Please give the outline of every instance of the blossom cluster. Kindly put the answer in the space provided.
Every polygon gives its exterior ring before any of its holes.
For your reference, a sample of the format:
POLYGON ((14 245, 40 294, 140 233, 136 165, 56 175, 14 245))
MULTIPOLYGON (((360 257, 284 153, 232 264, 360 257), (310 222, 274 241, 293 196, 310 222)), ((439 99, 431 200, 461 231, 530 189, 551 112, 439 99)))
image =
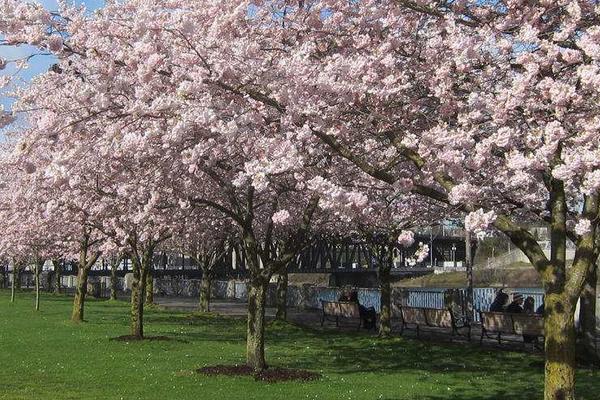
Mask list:
POLYGON ((495 220, 497 216, 493 210, 486 212, 482 209, 479 209, 466 215, 465 220, 465 230, 468 232, 474 233, 478 239, 483 239, 486 235, 486 231, 495 220))

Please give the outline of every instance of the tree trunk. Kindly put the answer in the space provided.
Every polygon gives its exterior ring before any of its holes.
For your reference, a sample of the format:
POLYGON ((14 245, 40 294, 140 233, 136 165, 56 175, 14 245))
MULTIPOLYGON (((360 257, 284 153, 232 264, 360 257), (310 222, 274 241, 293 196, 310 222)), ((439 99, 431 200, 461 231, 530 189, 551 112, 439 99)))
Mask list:
POLYGON ((210 312, 211 289, 212 283, 212 278, 209 272, 203 270, 203 275, 200 288, 200 293, 199 306, 200 312, 210 312))
POLYGON ((143 338, 143 317, 146 282, 146 273, 138 262, 132 260, 133 274, 131 300, 131 335, 136 338, 141 339, 143 338))
POLYGON ((276 319, 284 321, 287 319, 287 300, 288 278, 288 274, 287 269, 279 275, 277 283, 276 298, 276 319))
POLYGON ((267 367, 265 359, 264 348, 264 332, 266 296, 269 280, 261 276, 252 278, 249 283, 248 296, 248 314, 247 337, 247 365, 257 372, 264 370, 267 367))
POLYGON ((56 294, 60 294, 62 290, 61 283, 61 276, 62 278, 60 260, 52 260, 52 261, 54 268, 54 282, 55 280, 54 293, 56 294))
POLYGON ((575 333, 574 318, 575 305, 566 300, 563 295, 555 294, 547 294, 545 301, 544 327, 545 331, 545 387, 544 400, 575 400, 575 370, 576 366, 575 347, 576 337, 575 333))
POLYGON ((22 270, 19 266, 16 271, 16 289, 19 290, 21 289, 22 284, 21 280, 22 276, 22 270))
POLYGON ((17 267, 14 265, 13 264, 12 277, 11 294, 11 298, 10 302, 13 303, 14 303, 15 299, 15 292, 17 276, 18 276, 17 271, 17 267))
POLYGON ((76 291, 73 306, 71 320, 74 322, 82 322, 84 318, 84 309, 85 299, 87 292, 87 286, 89 270, 85 266, 79 265, 78 270, 76 291))
POLYGON ((144 325, 143 321, 144 313, 144 303, 147 301, 146 296, 147 283, 148 277, 151 272, 153 258, 154 244, 142 245, 140 250, 143 250, 141 257, 134 247, 132 248, 133 252, 131 259, 132 263, 133 276, 131 300, 131 336, 140 339, 144 339, 144 325))
POLYGON ((145 303, 146 305, 150 305, 154 304, 154 297, 153 282, 154 284, 153 274, 151 270, 149 270, 148 272, 147 270, 145 297, 145 303))
POLYGON ((390 274, 391 264, 389 265, 379 265, 379 271, 380 297, 380 311, 379 334, 380 337, 389 337, 391 333, 391 293, 390 274))
POLYGON ((55 276, 54 271, 52 271, 48 273, 46 277, 46 282, 47 292, 53 292, 54 274, 55 276))
POLYGON ((35 295, 35 310, 39 312, 40 306, 40 270, 41 268, 38 262, 36 261, 34 273, 35 295))
POLYGON ((579 362, 598 365, 600 362, 600 358, 598 355, 596 341, 596 302, 597 294, 596 290, 597 284, 597 268, 595 265, 587 275, 585 283, 580 300, 580 335, 577 356, 579 362))
POLYGON ((111 266, 110 287, 110 300, 117 300, 117 290, 118 292, 117 283, 117 272, 118 264, 117 264, 112 263, 111 266))

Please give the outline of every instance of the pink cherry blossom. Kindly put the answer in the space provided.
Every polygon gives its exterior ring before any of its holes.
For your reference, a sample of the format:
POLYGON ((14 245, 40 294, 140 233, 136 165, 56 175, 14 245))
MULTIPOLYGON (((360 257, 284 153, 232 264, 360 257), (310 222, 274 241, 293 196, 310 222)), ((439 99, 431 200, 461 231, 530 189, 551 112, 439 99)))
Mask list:
POLYGON ((410 231, 403 231, 405 230, 401 231, 397 239, 397 243, 401 246, 406 247, 410 247, 414 242, 415 241, 414 236, 414 232, 410 231))
POLYGON ((583 218, 578 221, 574 227, 574 230, 577 235, 583 235, 587 234, 591 231, 592 227, 591 221, 587 219, 583 218))
POLYGON ((272 217, 273 223, 277 225, 284 225, 290 218, 290 213, 286 210, 280 210, 276 212, 275 212, 272 217))
POLYGON ((493 210, 486 212, 482 209, 479 209, 466 215, 465 220, 465 228, 468 232, 472 232, 480 239, 485 238, 486 231, 495 220, 497 216, 493 210))

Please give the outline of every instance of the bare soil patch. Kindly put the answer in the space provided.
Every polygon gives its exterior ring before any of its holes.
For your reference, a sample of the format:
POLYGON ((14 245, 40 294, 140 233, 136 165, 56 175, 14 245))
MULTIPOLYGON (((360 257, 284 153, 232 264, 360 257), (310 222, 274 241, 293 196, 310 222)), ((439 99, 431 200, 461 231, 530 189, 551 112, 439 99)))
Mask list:
POLYGON ((166 336, 145 336, 142 338, 132 335, 124 335, 109 339, 115 341, 123 341, 127 342, 132 341, 167 341, 172 340, 172 339, 166 336))
POLYGON ((258 381, 262 381, 270 383, 290 381, 310 381, 319 379, 322 376, 318 373, 306 370, 281 368, 272 367, 257 373, 251 368, 245 365, 218 365, 214 366, 209 366, 198 369, 197 372, 209 376, 223 375, 228 376, 252 376, 258 381))

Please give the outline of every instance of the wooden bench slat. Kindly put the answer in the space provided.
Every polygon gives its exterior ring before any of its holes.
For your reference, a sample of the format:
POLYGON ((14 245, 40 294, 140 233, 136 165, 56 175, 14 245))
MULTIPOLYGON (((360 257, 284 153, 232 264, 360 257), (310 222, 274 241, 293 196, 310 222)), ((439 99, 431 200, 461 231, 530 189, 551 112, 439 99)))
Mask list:
POLYGON ((544 336, 544 321, 542 316, 538 315, 522 315, 516 314, 512 316, 513 318, 514 329, 517 334, 535 336, 544 336))
POLYGON ((544 328, 543 330, 544 321, 542 315, 493 312, 486 312, 480 311, 482 327, 480 345, 483 341, 483 338, 490 333, 497 335, 497 339, 499 344, 501 343, 501 334, 528 336, 535 338, 544 336, 544 328))
POLYGON ((452 336, 457 335, 461 335, 459 331, 464 329, 467 330, 466 335, 470 341, 471 333, 471 328, 470 324, 466 323, 459 325, 453 315, 451 309, 439 309, 401 306, 397 306, 402 322, 402 331, 405 329, 412 329, 407 325, 415 325, 418 337, 419 333, 420 327, 443 328, 450 329, 452 336))
POLYGON ((360 318, 360 312, 358 304, 354 302, 323 302, 323 309, 325 313, 331 316, 338 316, 348 318, 360 318))
POLYGON ((482 313, 482 324, 485 328, 488 331, 505 334, 513 334, 514 330, 512 318, 510 314, 504 313, 491 312, 482 313))
POLYGON ((447 328, 453 328, 453 324, 451 312, 449 310, 431 309, 425 309, 424 313, 429 326, 447 328))
POLYGON ((402 307, 401 310, 402 316, 404 323, 411 324, 426 325, 427 323, 425 314, 421 308, 416 308, 402 307))
POLYGON ((321 326, 323 326, 325 320, 331 317, 335 318, 336 326, 339 326, 339 318, 358 319, 358 329, 360 329, 362 322, 359 305, 357 302, 350 302, 328 301, 321 300, 322 307, 321 326))

